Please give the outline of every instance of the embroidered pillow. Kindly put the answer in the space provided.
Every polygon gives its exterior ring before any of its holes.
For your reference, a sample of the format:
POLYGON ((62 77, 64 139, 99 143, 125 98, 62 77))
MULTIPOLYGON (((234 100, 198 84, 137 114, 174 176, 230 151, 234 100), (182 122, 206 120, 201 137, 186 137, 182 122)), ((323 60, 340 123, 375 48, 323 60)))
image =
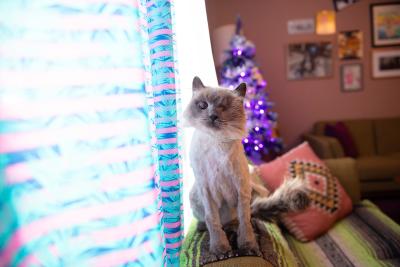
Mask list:
POLYGON ((281 221, 289 231, 299 240, 305 242, 314 239, 329 230, 333 225, 337 221, 344 217, 352 211, 352 204, 351 200, 339 182, 337 178, 333 176, 322 160, 317 157, 306 141, 284 155, 271 162, 260 165, 259 169, 259 173, 267 188, 271 191, 276 190, 283 182, 285 178, 290 179, 304 179, 311 202, 310 206, 306 210, 299 212, 293 212, 281 216, 281 221))

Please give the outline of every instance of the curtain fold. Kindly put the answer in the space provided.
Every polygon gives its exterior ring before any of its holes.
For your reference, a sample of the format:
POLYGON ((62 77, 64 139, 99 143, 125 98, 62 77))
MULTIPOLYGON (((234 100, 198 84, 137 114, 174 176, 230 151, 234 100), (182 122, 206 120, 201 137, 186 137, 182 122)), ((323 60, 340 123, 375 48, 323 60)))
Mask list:
POLYGON ((93 0, 89 1, 31 1, 0 1, 0 266, 173 266, 178 264, 182 235, 181 172, 177 113, 180 101, 177 95, 173 19, 170 1, 93 0))
POLYGON ((182 221, 183 217, 181 172, 181 160, 178 130, 178 110, 180 102, 177 97, 176 76, 175 43, 173 23, 173 8, 170 0, 143 1, 140 9, 141 19, 141 31, 144 42, 143 46, 145 50, 150 49, 144 58, 146 73, 150 78, 146 84, 148 96, 151 119, 153 147, 153 156, 156 160, 156 180, 159 191, 158 205, 161 213, 161 231, 164 249, 163 253, 166 265, 179 265, 179 252, 181 247, 183 228, 182 221))

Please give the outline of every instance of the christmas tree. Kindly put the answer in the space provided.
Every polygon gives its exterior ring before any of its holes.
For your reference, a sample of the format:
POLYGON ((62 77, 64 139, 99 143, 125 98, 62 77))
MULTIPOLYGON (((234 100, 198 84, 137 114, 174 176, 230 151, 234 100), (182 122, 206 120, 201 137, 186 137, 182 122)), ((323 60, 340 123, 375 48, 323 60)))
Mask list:
POLYGON ((266 89, 267 83, 263 78, 253 59, 255 55, 255 46, 241 34, 241 21, 238 17, 236 25, 236 31, 230 42, 230 48, 225 51, 227 57, 223 64, 221 72, 220 82, 222 86, 234 89, 238 85, 243 82, 247 84, 247 92, 244 102, 247 118, 247 122, 248 136, 242 140, 247 157, 256 163, 258 163, 263 160, 271 160, 283 150, 283 142, 278 133, 277 120, 277 113, 271 110, 274 105, 269 99, 266 89))

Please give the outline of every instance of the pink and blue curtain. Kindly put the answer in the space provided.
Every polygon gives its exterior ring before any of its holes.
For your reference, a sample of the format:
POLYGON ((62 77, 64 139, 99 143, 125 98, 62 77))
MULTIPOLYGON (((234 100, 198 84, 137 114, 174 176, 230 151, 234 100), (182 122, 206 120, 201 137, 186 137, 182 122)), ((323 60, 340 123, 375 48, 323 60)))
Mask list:
POLYGON ((0 266, 177 266, 182 237, 182 214, 180 156, 177 113, 179 102, 176 92, 176 63, 174 59, 174 40, 172 3, 166 0, 145 1, 125 0, 48 1, 2 0, 0 4, 0 266))

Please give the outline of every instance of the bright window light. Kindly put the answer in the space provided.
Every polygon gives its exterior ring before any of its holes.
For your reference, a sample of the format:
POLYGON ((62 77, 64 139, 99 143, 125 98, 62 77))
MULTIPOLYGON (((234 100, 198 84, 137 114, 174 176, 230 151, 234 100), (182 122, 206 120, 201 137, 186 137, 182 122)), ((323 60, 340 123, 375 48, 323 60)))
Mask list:
MULTIPOLYGON (((177 55, 179 75, 179 87, 181 91, 182 105, 182 110, 186 107, 190 100, 192 95, 192 81, 194 76, 199 76, 206 85, 213 86, 218 86, 209 36, 208 25, 205 4, 203 0, 186 0, 184 1, 175 1, 175 19, 177 46, 177 55)), ((193 133, 193 129, 185 128, 183 134, 183 178, 184 225, 186 234, 192 219, 192 213, 189 202, 189 193, 194 181, 194 177, 189 162, 189 147, 191 139, 193 133)), ((182 111, 180 115, 182 119, 182 111)))

